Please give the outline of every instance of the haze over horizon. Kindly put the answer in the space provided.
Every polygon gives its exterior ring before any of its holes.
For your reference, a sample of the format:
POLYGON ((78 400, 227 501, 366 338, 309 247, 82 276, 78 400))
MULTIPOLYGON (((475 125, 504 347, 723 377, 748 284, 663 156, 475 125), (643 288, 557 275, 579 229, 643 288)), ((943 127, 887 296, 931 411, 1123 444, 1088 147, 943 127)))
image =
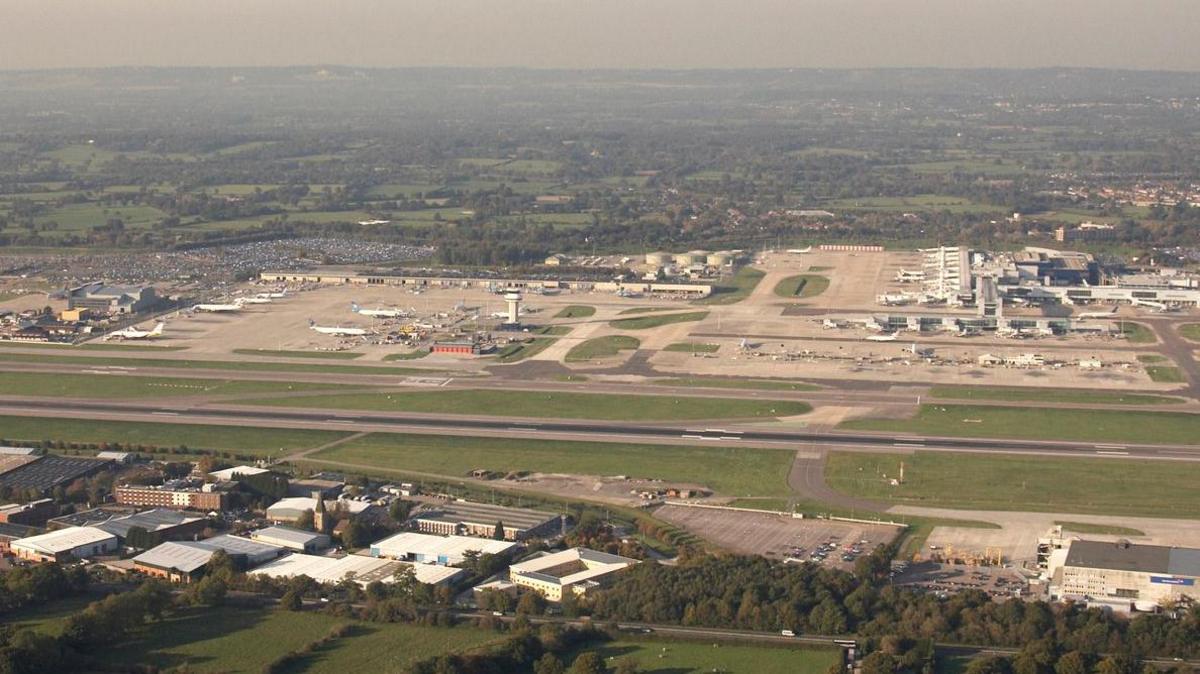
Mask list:
POLYGON ((973 0, 745 0, 737 4, 715 0, 612 0, 602 3, 574 3, 563 0, 397 0, 352 0, 334 5, 314 0, 210 0, 203 2, 120 0, 0 0, 0 70, 123 66, 272 66, 330 64, 371 67, 435 66, 573 68, 859 68, 882 67, 1003 68, 1076 67, 1200 71, 1200 18, 1193 4, 1179 0, 1003 0, 996 2, 973 0))

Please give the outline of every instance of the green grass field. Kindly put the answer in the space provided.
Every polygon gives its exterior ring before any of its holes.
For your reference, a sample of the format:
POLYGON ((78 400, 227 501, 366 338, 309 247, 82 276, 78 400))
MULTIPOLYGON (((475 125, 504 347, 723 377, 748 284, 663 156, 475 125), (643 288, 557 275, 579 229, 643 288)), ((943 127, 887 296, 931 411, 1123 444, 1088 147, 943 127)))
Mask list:
POLYGON ((618 315, 627 315, 660 312, 677 310, 677 307, 633 307, 635 308, 626 309, 619 312, 618 315))
POLYGON ((280 449, 291 451, 319 446, 349 436, 348 432, 191 424, 153 423, 16 416, 0 416, 0 437, 7 441, 37 442, 47 440, 71 443, 101 443, 108 442, 163 447, 185 446, 195 449, 205 449, 257 454, 266 456, 278 453, 280 449))
POLYGON ((626 330, 639 330, 650 329, 678 323, 691 322, 697 322, 703 320, 708 316, 709 312, 705 311, 655 314, 630 318, 618 319, 610 321, 609 325, 614 328, 626 330))
POLYGON ((0 388, 12 394, 45 397, 101 398, 108 399, 174 397, 181 396, 260 393, 265 395, 296 391, 316 391, 327 390, 344 391, 363 390, 354 386, 299 382, 285 382, 187 378, 150 377, 97 374, 67 374, 20 372, 0 372, 0 388))
POLYGON ((234 354, 245 355, 274 357, 303 358, 338 360, 351 360, 359 358, 364 354, 347 351, 285 350, 255 349, 233 349, 234 354))
POLYGON ((815 297, 823 293, 828 288, 829 279, 824 276, 809 274, 786 277, 778 282, 774 289, 774 293, 778 296, 790 299, 815 297))
POLYGON ((720 344, 688 342, 681 342, 667 345, 663 350, 669 352, 702 353, 715 353, 720 349, 720 344))
POLYGON ((1174 412, 1148 412, 1117 410, 1062 409, 1027 407, 994 407, 963 405, 937 405, 923 404, 915 416, 908 419, 862 419, 843 422, 838 428, 853 430, 898 432, 959 437, 1035 439, 1111 443, 1194 444, 1200 436, 1200 415, 1174 412))
POLYGON ((750 267, 741 267, 729 281, 717 284, 713 289, 713 293, 709 297, 696 301, 695 304, 719 305, 733 304, 743 300, 751 294, 765 275, 763 271, 750 267))
POLYGON ((401 472, 429 473, 461 478, 477 468, 501 472, 532 471, 610 476, 615 475, 689 482, 706 485, 723 495, 785 497, 790 494, 786 479, 795 454, 791 449, 655 445, 422 435, 418 434, 374 434, 323 450, 308 458, 348 463, 401 472))
POLYGON ((788 391, 808 391, 817 390, 821 387, 812 384, 782 380, 758 379, 742 379, 711 377, 694 377, 690 378, 673 378, 653 380, 654 385, 669 386, 685 386, 719 388, 788 391))
POLYGON ((419 348, 413 351, 393 353, 387 355, 382 359, 387 362, 417 360, 426 357, 431 353, 427 348, 419 348))
POLYGON ((1167 357, 1157 354, 1139 354, 1137 357, 1138 362, 1145 364, 1155 364, 1164 363, 1168 361, 1167 357))
POLYGON ((575 318, 585 318, 595 315, 595 307, 586 305, 570 305, 565 307, 555 314, 554 318, 570 319, 575 318))
POLYGON ((566 362, 581 362, 601 358, 615 356, 625 350, 636 350, 640 345, 640 340, 634 337, 619 335, 610 335, 586 340, 572 347, 565 356, 566 362))
POLYGON ((402 367, 349 365, 326 363, 300 363, 259 361, 224 361, 130 357, 114 357, 52 354, 31 354, 12 352, 0 352, 0 361, 67 364, 87 366, 151 367, 190 370, 194 369, 211 370, 245 370, 279 372, 335 374, 388 375, 426 375, 442 372, 438 370, 402 367))
POLYGON ((829 454, 825 472, 826 482, 839 492, 888 502, 934 507, 1168 517, 1200 519, 1200 494, 1193 488, 1200 476, 1200 466, 1189 463, 1119 459, 1057 458, 993 455, 970 455, 920 451, 908 455, 837 451, 829 454), (888 480, 898 475, 901 461, 905 464, 905 483, 893 488, 888 480))
POLYGON ((962 214, 969 213, 993 213, 1003 211, 1002 207, 978 203, 965 198, 946 195, 926 194, 907 197, 871 197, 842 199, 825 202, 821 207, 833 210, 847 210, 889 212, 936 212, 945 211, 962 214))
POLYGON ((482 648, 502 640, 504 635, 463 625, 452 629, 402 624, 359 623, 350 637, 339 639, 329 646, 319 649, 299 662, 300 668, 305 674, 343 674, 347 672, 376 672, 380 674, 403 671, 412 662, 452 652, 458 653, 482 648))
POLYGON ((1140 344, 1154 343, 1158 340, 1152 330, 1143 324, 1134 322, 1122 321, 1120 325, 1123 333, 1129 343, 1140 344))
POLYGON ((1144 536, 1145 532, 1134 528, 1112 525, 1106 525, 1065 521, 1055 521, 1054 524, 1061 526, 1067 531, 1082 534, 1129 536, 1144 536))
POLYGON ((1147 374, 1153 382, 1162 383, 1183 383, 1187 381, 1182 371, 1178 367, 1172 366, 1152 365, 1145 368, 1147 374))
POLYGON ((536 329, 532 332, 537 335, 554 336, 563 336, 572 333, 572 326, 556 325, 558 326, 544 326, 536 329))
POLYGON ((1178 326, 1178 330, 1181 336, 1190 341, 1200 343, 1200 323, 1191 323, 1178 326))
POLYGON ((811 407, 803 402, 770 400, 583 393, 480 389, 476 390, 442 390, 407 393, 374 393, 304 396, 270 399, 240 400, 239 404, 331 409, 469 414, 473 415, 639 421, 648 420, 679 420, 791 416, 811 412, 811 407))
POLYGON ((1023 402, 1048 402, 1098 404, 1146 405, 1173 404, 1186 402, 1181 398, 1148 394, 1123 393, 1119 391, 1022 387, 987 387, 942 385, 931 387, 930 397, 940 399, 1010 401, 1023 402))
POLYGON ((840 652, 826 648, 801 648, 786 646, 716 644, 708 641, 703 642, 621 639, 606 643, 599 647, 584 649, 580 652, 595 651, 603 657, 610 668, 614 668, 621 660, 632 659, 645 674, 697 674, 715 672, 730 674, 824 674, 842 660, 840 652))
POLYGON ((557 341, 555 338, 542 337, 532 339, 527 342, 514 343, 507 345, 499 350, 496 355, 497 362, 508 363, 518 362, 537 354, 557 341))
POLYGON ((188 347, 130 343, 112 342, 107 343, 98 341, 75 345, 52 343, 0 341, 0 347, 55 350, 65 354, 74 350, 91 351, 115 351, 170 352, 184 350, 188 347))

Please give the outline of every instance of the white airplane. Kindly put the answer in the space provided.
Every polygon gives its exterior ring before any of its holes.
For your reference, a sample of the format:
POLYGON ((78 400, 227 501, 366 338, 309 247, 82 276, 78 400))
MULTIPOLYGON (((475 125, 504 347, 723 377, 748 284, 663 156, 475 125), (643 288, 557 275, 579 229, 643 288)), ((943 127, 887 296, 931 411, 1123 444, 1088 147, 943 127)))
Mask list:
POLYGON ((399 309, 364 309, 354 301, 351 305, 352 312, 360 315, 377 318, 405 318, 411 315, 409 312, 399 309))
POLYGON ((231 312, 235 312, 240 311, 243 307, 243 302, 236 299, 234 303, 220 303, 198 304, 193 306, 191 310, 198 312, 208 312, 212 313, 231 312))
POLYGON ((259 293, 255 296, 259 298, 270 299, 281 299, 286 297, 287 292, 286 288, 279 292, 267 292, 259 293))
POLYGON ((790 254, 806 254, 811 252, 812 248, 811 246, 801 249, 788 249, 786 252, 790 254))
POLYGON ((322 334, 337 336, 366 336, 367 330, 361 328, 334 326, 335 327, 325 326, 320 326, 310 319, 309 324, 310 329, 322 334))
POLYGON ((880 335, 870 335, 866 337, 866 341, 879 342, 893 342, 897 340, 897 336, 894 334, 882 334, 880 335))
POLYGON ((260 296, 255 296, 253 297, 249 297, 239 298, 237 301, 242 304, 270 304, 273 300, 269 298, 260 296))
POLYGON ((1155 301, 1139 299, 1134 298, 1132 302, 1134 306, 1143 306, 1152 309, 1157 312, 1165 312, 1169 310, 1168 306, 1164 303, 1155 301))
POLYGON ((1118 307, 1114 306, 1108 311, 1090 312, 1086 312, 1079 314, 1078 318, 1082 320, 1094 318, 1105 318, 1109 317, 1115 313, 1118 307))
POLYGON ((124 340, 151 339, 159 337, 164 334, 165 322, 159 322, 150 330, 140 330, 132 326, 117 331, 111 332, 104 336, 103 340, 116 339, 124 340))
POLYGON ((878 296, 877 297, 877 303, 886 306, 900 306, 909 304, 914 300, 911 296, 903 294, 883 294, 878 296))

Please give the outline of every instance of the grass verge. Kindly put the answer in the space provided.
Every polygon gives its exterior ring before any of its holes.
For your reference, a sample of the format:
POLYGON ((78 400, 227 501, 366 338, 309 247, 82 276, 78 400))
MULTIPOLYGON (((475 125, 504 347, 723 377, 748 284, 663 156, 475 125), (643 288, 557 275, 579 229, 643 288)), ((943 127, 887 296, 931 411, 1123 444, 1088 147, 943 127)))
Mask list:
POLYGON ((648 420, 678 420, 790 416, 808 413, 812 408, 804 402, 771 400, 584 393, 481 389, 424 391, 408 393, 376 393, 290 397, 271 399, 242 400, 239 404, 371 411, 444 412, 489 416, 639 421, 648 420))
POLYGON ((686 342, 668 344, 663 350, 669 352, 702 353, 714 353, 718 351, 721 346, 717 344, 686 342))
POLYGON ((233 353, 241 355, 296 358, 304 358, 338 360, 352 360, 360 357, 365 354, 346 351, 273 350, 267 349, 253 349, 243 348, 232 350, 233 353))
POLYGON ((415 368, 366 366, 319 363, 190 360, 186 359, 158 359, 134 357, 122 358, 107 358, 100 356, 72 356, 13 353, 0 353, 0 361, 64 364, 95 366, 149 367, 169 369, 241 370, 306 373, 372 375, 424 375, 443 372, 439 370, 415 368))
POLYGON ((860 419, 843 422, 838 428, 850 430, 877 431, 960 437, 1033 439, 1107 443, 1194 444, 1200 435, 1200 415, 1178 412, 1150 412, 1119 410, 1044 408, 1030 407, 995 407, 964 405, 937 405, 923 404, 915 416, 907 419, 860 419))
POLYGON ((765 275, 763 271, 747 266, 738 270, 729 282, 716 285, 710 296, 694 302, 694 304, 711 305, 725 305, 732 304, 742 301, 751 294, 765 275))
POLYGON ((572 347, 565 356, 565 362, 581 362, 599 358, 615 356, 624 350, 636 350, 640 345, 640 340, 634 337, 622 335, 610 335, 586 340, 572 347))
POLYGON ((1147 374, 1152 381, 1158 383, 1185 383, 1186 379, 1181 370, 1177 367, 1173 366, 1152 365, 1145 368, 1147 374))
POLYGON ((1081 534, 1129 536, 1144 536, 1145 532, 1133 528, 1114 525, 1107 525, 1056 520, 1054 524, 1063 527, 1064 530, 1081 534))
POLYGON ((1160 461, 1138 461, 1123 459, 1054 458, 994 455, 970 455, 918 451, 912 454, 886 454, 836 451, 829 454, 825 471, 826 482, 839 492, 885 502, 932 507, 1049 512, 1069 512, 1110 515, 1200 518, 1200 495, 1193 488, 1200 476, 1200 465, 1160 461), (905 483, 893 487, 889 480, 899 474, 901 461, 905 466, 905 483))
POLYGON ((595 307, 586 305, 570 305, 565 307, 555 314, 553 318, 560 319, 564 319, 585 318, 593 316, 596 311, 595 307))
POLYGON ((555 338, 538 337, 525 342, 511 343, 500 349, 495 356, 499 363, 511 363, 523 360, 539 353, 555 342, 555 338))
POLYGON ((988 400, 1011 402, 1048 402, 1098 404, 1146 405, 1175 404, 1186 402, 1177 397, 1098 390, 1019 387, 945 386, 933 386, 930 392, 930 397, 939 399, 988 400))
POLYGON ((194 378, 149 377, 103 374, 70 374, 0 371, 0 390, 29 396, 44 397, 101 398, 107 399, 176 397, 204 395, 261 394, 265 395, 309 391, 348 391, 363 390, 360 386, 301 382, 288 382, 194 378))
POLYGON ((707 317, 710 312, 704 311, 693 312, 651 315, 610 321, 609 325, 614 328, 626 330, 639 330, 650 329, 678 323, 701 321, 707 317))
POLYGON ((815 297, 823 293, 828 288, 829 279, 824 276, 809 274, 804 274, 787 277, 775 284, 774 292, 777 296, 790 299, 815 297))
POLYGON ((653 384, 663 386, 698 387, 787 391, 810 391, 817 390, 821 387, 809 383, 781 380, 759 379, 742 379, 711 377, 692 377, 690 378, 674 378, 653 380, 653 384))

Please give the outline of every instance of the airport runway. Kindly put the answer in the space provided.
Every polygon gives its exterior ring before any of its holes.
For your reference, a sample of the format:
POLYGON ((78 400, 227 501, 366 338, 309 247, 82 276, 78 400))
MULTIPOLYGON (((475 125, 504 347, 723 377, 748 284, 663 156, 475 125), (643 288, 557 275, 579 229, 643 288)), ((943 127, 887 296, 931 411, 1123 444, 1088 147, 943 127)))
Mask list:
POLYGON ((632 443, 767 447, 794 449, 813 442, 832 448, 846 448, 890 452, 935 451, 1194 461, 1200 461, 1200 445, 1112 444, 1077 442, 955 438, 879 433, 769 429, 759 426, 728 423, 715 427, 696 422, 688 424, 631 424, 624 422, 607 422, 485 417, 445 414, 440 415, 242 407, 218 405, 191 406, 64 399, 25 399, 10 397, 0 399, 0 415, 99 419, 163 423, 180 423, 320 429, 359 432, 404 432, 451 435, 632 443))

